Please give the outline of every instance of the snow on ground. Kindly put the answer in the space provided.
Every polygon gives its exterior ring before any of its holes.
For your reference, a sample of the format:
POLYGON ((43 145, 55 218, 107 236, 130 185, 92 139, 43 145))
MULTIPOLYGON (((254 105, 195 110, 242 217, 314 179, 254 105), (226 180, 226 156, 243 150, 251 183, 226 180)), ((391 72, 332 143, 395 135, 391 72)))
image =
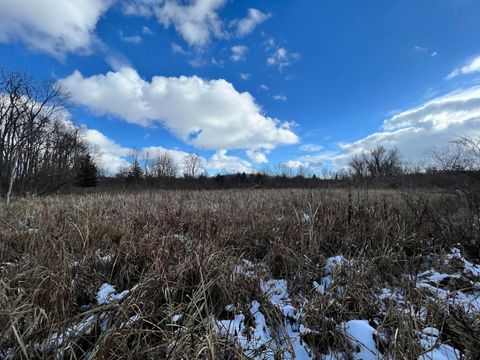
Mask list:
POLYGON ((452 360, 461 358, 461 353, 455 349, 451 346, 446 344, 442 344, 440 340, 440 331, 437 329, 432 327, 428 327, 423 329, 420 335, 420 343, 423 350, 427 352, 419 356, 418 360, 452 360))
POLYGON ((254 326, 247 326, 245 323, 245 316, 240 311, 232 320, 215 320, 214 325, 214 329, 219 335, 230 339, 234 338, 247 357, 257 359, 273 358, 275 351, 275 343, 271 333, 270 329, 267 325, 265 317, 260 308, 260 303, 254 299, 251 304, 249 311, 254 320, 254 326), (262 352, 257 350, 262 348, 262 352))
MULTIPOLYGON (((262 304, 260 300, 253 300, 249 309, 250 314, 255 320, 255 325, 248 327, 245 323, 246 316, 232 305, 227 306, 226 311, 234 315, 228 320, 215 320, 214 328, 219 335, 236 341, 246 356, 256 359, 275 359, 275 354, 281 353, 284 359, 314 359, 319 358, 303 340, 302 335, 316 331, 303 324, 302 309, 306 302, 298 293, 293 303, 286 280, 269 278, 265 263, 255 263, 243 259, 235 270, 235 274, 251 279, 259 279, 260 289, 268 301, 266 305, 276 307, 282 315, 281 324, 272 325, 271 321, 267 322, 261 310, 262 304)), ((444 262, 444 267, 451 270, 447 272, 430 269, 410 278, 412 285, 418 289, 426 291, 431 300, 449 305, 458 305, 468 312, 480 312, 480 267, 466 260, 458 249, 453 249, 444 262), (442 288, 442 283, 458 280, 469 285, 468 289, 462 288, 442 288)), ((339 330, 344 333, 352 349, 351 358, 364 360, 383 359, 384 356, 377 345, 377 340, 388 341, 384 334, 379 334, 367 319, 353 319, 339 325, 339 330)), ((419 360, 461 359, 461 352, 446 342, 441 341, 441 331, 433 327, 427 327, 418 333, 419 343, 424 352, 419 356, 419 360)), ((339 255, 327 259, 321 280, 313 282, 313 288, 323 296, 331 290, 340 293, 345 290, 339 277, 342 270, 351 268, 352 262, 339 255)), ((384 313, 390 303, 399 311, 414 316, 418 319, 426 319, 427 308, 415 309, 406 302, 404 291, 386 286, 377 295, 380 313, 384 313)), ((340 359, 348 357, 345 353, 332 350, 329 355, 320 355, 322 359, 340 359)))
MULTIPOLYGON (((343 265, 343 267, 351 265, 351 261, 347 261, 343 256, 339 255, 340 256, 336 256, 328 258, 324 270, 324 277, 319 281, 321 282, 314 281, 313 284, 314 289, 320 293, 320 294, 324 295, 329 288, 334 285, 334 273, 336 269, 341 269, 343 265)), ((344 292, 344 288, 339 286, 336 290, 340 293, 344 292)))
POLYGON ((108 303, 118 300, 121 300, 127 296, 131 291, 135 290, 136 286, 134 287, 130 290, 125 290, 118 294, 115 294, 116 290, 115 290, 114 286, 111 285, 107 283, 103 283, 105 284, 102 284, 96 296, 98 305, 102 305, 108 303))
MULTIPOLYGON (((283 354, 283 359, 313 359, 313 353, 302 339, 302 334, 310 331, 301 322, 301 310, 294 307, 288 292, 288 285, 286 280, 269 279, 265 281, 261 280, 260 287, 271 306, 277 308, 282 316, 278 324, 268 324, 264 315, 261 310, 261 303, 258 299, 252 301, 249 311, 254 320, 254 326, 245 326, 245 315, 240 312, 235 315, 233 319, 214 321, 214 328, 218 334, 226 338, 234 337, 246 356, 256 359, 274 359, 275 354, 283 354)), ((236 268, 235 273, 249 278, 253 278, 267 271, 264 263, 255 264, 247 260, 243 260, 236 268)), ((225 310, 230 313, 233 309, 230 305, 225 310)))
POLYGON ((463 268, 464 272, 468 273, 474 276, 475 277, 480 277, 480 265, 476 265, 470 262, 463 257, 460 250, 456 248, 453 248, 448 256, 446 261, 447 263, 458 262, 463 265, 463 268))
MULTIPOLYGON (((233 303, 224 307, 229 319, 211 319, 214 331, 220 336, 236 342, 246 357, 254 359, 276 359, 280 353, 283 359, 339 359, 348 358, 365 360, 382 359, 384 356, 377 346, 377 338, 388 341, 372 325, 367 319, 354 319, 338 324, 338 330, 344 334, 353 352, 349 355, 330 348, 329 355, 317 354, 305 343, 303 337, 307 334, 320 334, 317 330, 307 327, 304 318, 304 308, 308 301, 299 294, 290 294, 287 279, 273 279, 265 262, 254 262, 244 259, 235 268, 234 275, 258 282, 261 295, 241 311, 233 303)), ((460 306, 466 312, 480 313, 480 266, 466 260, 458 249, 454 248, 440 265, 440 269, 431 268, 408 278, 414 288, 418 289, 426 295, 428 300, 443 304, 447 310, 452 306, 460 306)), ((60 359, 63 355, 62 347, 73 338, 90 334, 98 323, 103 333, 111 328, 114 322, 121 315, 118 310, 102 310, 51 334, 48 338, 33 345, 36 350, 45 353, 53 352, 60 359)), ((423 352, 417 360, 461 359, 461 353, 445 340, 442 342, 441 331, 434 327, 427 327, 418 332, 418 340, 423 352)), ((321 297, 334 290, 337 294, 344 291, 341 273, 352 268, 352 262, 339 255, 327 259, 320 280, 313 282, 313 287, 321 297)), ((425 319, 426 308, 413 309, 406 299, 403 290, 386 286, 377 292, 379 316, 386 312, 388 306, 393 305, 397 311, 412 315, 419 319, 425 319)), ((89 304, 81 307, 88 310, 126 299, 137 287, 119 292, 110 283, 103 283, 96 294, 96 305, 89 304)), ((121 322, 116 324, 118 330, 128 327, 141 319, 138 315, 134 315, 121 322)), ((174 314, 170 320, 181 329, 182 315, 174 314)), ((0 349, 0 359, 8 359, 12 349, 0 349)), ((99 257, 101 261, 111 261, 111 258, 99 257)), ((172 341, 169 348, 173 349, 176 342, 172 341)))
MULTIPOLYGON (((63 347, 72 339, 80 336, 89 335, 92 331, 97 323, 100 322, 100 330, 104 332, 108 330, 111 321, 118 313, 112 314, 108 312, 103 312, 98 315, 92 314, 86 318, 75 324, 71 324, 64 329, 54 332, 45 340, 34 344, 35 350, 42 353, 46 353, 54 351, 56 358, 63 358, 63 347)), ((104 305, 115 301, 124 299, 128 295, 135 290, 136 286, 131 289, 116 293, 115 287, 105 282, 101 286, 96 296, 98 305, 104 305)), ((140 319, 138 315, 134 315, 124 322, 120 324, 119 329, 129 326, 140 319)), ((4 350, 0 350, 0 359, 9 359, 8 355, 2 356, 4 350)))
POLYGON ((292 304, 288 291, 287 280, 276 280, 272 279, 265 282, 261 281, 261 288, 263 292, 269 300, 272 305, 279 309, 283 316, 283 327, 277 331, 280 333, 280 343, 277 347, 282 348, 285 359, 309 359, 313 357, 313 353, 304 342, 301 335, 309 331, 301 322, 301 310, 295 308, 292 304))
POLYGON ((350 320, 341 326, 349 341, 355 351, 352 358, 362 360, 375 360, 383 357, 377 347, 374 336, 378 336, 377 332, 374 328, 370 326, 367 320, 350 320))
POLYGON ((439 300, 448 307, 454 306, 458 306, 463 308, 465 312, 480 312, 480 266, 470 262, 463 257, 459 249, 453 248, 442 265, 447 269, 448 273, 430 269, 418 274, 417 288, 426 290, 433 301, 439 300))

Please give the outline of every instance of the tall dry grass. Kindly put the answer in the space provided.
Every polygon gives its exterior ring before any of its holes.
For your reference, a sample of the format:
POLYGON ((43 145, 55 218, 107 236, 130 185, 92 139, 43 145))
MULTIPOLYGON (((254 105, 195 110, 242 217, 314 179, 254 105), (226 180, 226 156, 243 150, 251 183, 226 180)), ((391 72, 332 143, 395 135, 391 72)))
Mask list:
MULTIPOLYGON (((458 309, 447 310, 410 285, 408 277, 441 261, 452 247, 460 248, 466 257, 479 263, 479 197, 475 194, 455 193, 343 190, 239 190, 203 192, 173 191, 65 196, 19 199, 9 207, 0 206, 0 347, 4 352, 0 357, 21 358, 113 359, 122 358, 139 359, 242 358, 243 355, 233 339, 223 338, 213 331, 210 318, 226 318, 225 305, 232 304, 245 311, 253 299, 263 299, 258 279, 239 276, 235 269, 242 259, 265 263, 273 278, 287 279, 291 295, 299 294, 308 301, 305 308, 305 322, 315 333, 303 339, 320 354, 333 350, 354 352, 337 326, 342 322, 355 319, 367 319, 386 335, 379 345, 386 356, 401 359, 417 358, 423 352, 418 343, 418 331, 427 325, 441 328, 444 340, 455 345, 469 358, 475 358, 480 348, 480 322, 478 318, 458 309), (326 258, 340 254, 352 261, 352 268, 337 276, 346 290, 322 295, 312 289, 311 283, 322 276, 322 269, 326 258), (392 305, 381 311, 375 294, 386 286, 400 290, 405 298, 405 309, 392 305), (118 291, 133 289, 124 299, 97 306, 96 294, 103 283, 113 284, 118 291), (87 323, 94 318, 89 333, 71 333, 55 346, 47 346, 73 324, 87 323), (404 311, 422 307, 428 310, 426 316, 417 316, 414 311, 404 311), (173 321, 175 315, 182 315, 181 321, 173 321)), ((281 321, 279 313, 264 300, 262 308, 270 324, 281 321)))

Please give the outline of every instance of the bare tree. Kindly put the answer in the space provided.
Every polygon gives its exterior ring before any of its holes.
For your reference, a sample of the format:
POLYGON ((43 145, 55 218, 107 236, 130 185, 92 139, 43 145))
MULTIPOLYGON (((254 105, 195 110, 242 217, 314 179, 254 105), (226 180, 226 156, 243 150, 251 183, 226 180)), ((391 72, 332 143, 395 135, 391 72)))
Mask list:
POLYGON ((184 164, 184 176, 186 177, 190 177, 194 178, 200 175, 200 174, 202 170, 203 162, 200 156, 196 153, 190 153, 185 157, 184 164))
POLYGON ((364 151, 361 155, 355 155, 350 162, 349 165, 353 171, 355 176, 360 177, 382 177, 395 175, 401 172, 401 165, 399 153, 397 149, 390 149, 388 150, 382 146, 378 146, 368 151, 364 151))
POLYGON ((171 178, 176 177, 178 170, 177 166, 172 156, 165 151, 158 151, 155 155, 153 161, 152 168, 153 176, 158 179, 161 178, 171 178))
POLYGON ((349 165, 353 172, 354 176, 358 178, 362 178, 368 176, 367 168, 367 164, 364 160, 363 156, 354 155, 350 162, 349 161, 349 165))
POLYGON ((80 139, 78 128, 65 120, 65 94, 59 86, 50 82, 39 82, 34 80, 26 74, 17 72, 9 72, 2 70, 0 74, 0 194, 6 198, 8 202, 14 189, 19 192, 32 191, 47 191, 63 184, 67 178, 71 178, 78 163, 79 156, 85 153, 86 148, 80 139))
POLYGON ((470 172, 480 170, 480 137, 475 138, 475 137, 462 136, 451 140, 448 145, 440 149, 438 148, 430 151, 430 157, 435 169, 445 171, 470 172))

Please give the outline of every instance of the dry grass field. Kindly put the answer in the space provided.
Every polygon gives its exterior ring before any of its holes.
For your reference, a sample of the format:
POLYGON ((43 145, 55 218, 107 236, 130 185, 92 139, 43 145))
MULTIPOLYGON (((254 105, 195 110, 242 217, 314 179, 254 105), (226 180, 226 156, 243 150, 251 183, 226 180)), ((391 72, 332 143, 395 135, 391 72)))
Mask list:
POLYGON ((73 195, 18 199, 9 206, 0 206, 0 359, 191 359, 195 358, 224 359, 476 359, 480 350, 480 249, 480 196, 473 193, 454 192, 343 190, 256 190, 200 191, 158 191, 118 194, 73 195))

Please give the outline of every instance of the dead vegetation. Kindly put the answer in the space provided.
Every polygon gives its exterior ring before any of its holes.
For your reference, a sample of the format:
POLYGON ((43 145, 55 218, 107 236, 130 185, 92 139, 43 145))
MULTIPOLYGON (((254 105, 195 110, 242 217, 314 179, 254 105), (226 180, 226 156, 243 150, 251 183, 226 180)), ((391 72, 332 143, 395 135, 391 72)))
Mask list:
MULTIPOLYGON (((479 264, 480 197, 474 193, 445 193, 344 190, 253 190, 198 192, 170 191, 19 199, 9 206, 0 208, 0 358, 135 359, 247 358, 264 355, 269 342, 247 354, 235 336, 222 334, 215 326, 217 320, 231 320, 241 313, 246 327, 255 328, 255 314, 250 309, 257 305, 269 328, 279 328, 288 319, 261 288, 268 279, 284 279, 288 285, 289 304, 300 312, 302 324, 310 330, 300 336, 317 358, 328 355, 354 359, 358 350, 341 326, 351 320, 366 320, 375 331, 374 338, 381 355, 387 358, 413 359, 429 352, 421 346, 422 328, 433 327, 439 329, 441 342, 453 346, 466 358, 476 359, 480 345, 480 323, 478 313, 434 294, 432 288, 469 295, 480 294, 480 274, 467 272, 466 258, 473 264, 479 264), (340 255, 346 260, 328 267, 328 259, 340 255), (446 275, 438 283, 430 272, 432 268, 446 275), (329 278, 322 291, 314 287, 329 278), (458 249, 463 257, 452 256, 452 249, 458 249), (238 271, 242 263, 252 267, 238 271), (104 286, 103 299, 98 291, 104 286)), ((272 346, 271 358, 290 358, 285 347, 272 346)), ((271 343, 286 341, 279 332, 271 332, 271 343)))

